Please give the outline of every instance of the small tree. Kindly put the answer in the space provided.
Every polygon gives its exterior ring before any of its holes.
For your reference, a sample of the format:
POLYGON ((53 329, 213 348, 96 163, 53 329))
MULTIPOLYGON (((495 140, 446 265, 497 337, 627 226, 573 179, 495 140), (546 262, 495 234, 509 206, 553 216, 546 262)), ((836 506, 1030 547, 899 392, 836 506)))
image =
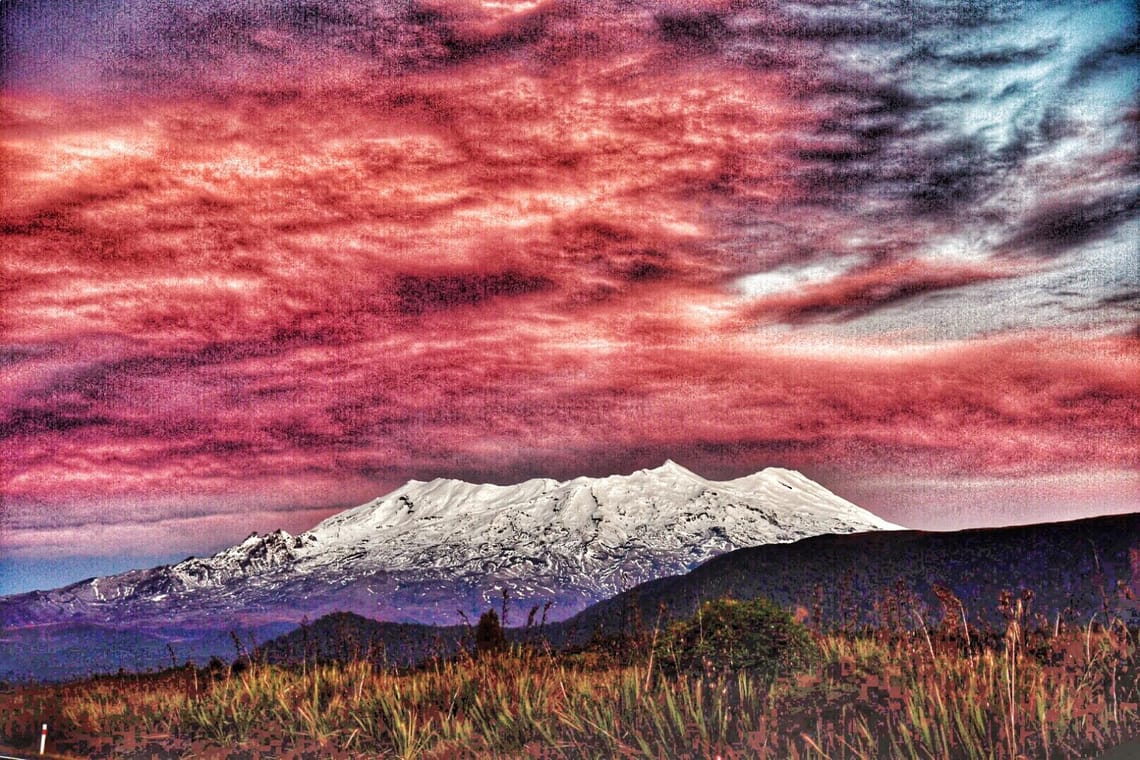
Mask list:
POLYGON ((481 615, 475 630, 475 647, 477 656, 503 651, 506 647, 506 640, 498 614, 491 609, 481 615))
POLYGON ((722 599, 703 603, 696 614, 687 620, 674 623, 658 642, 656 656, 664 668, 679 671, 728 670, 744 670, 772 677, 808 666, 818 659, 819 651, 806 626, 796 621, 789 612, 768 599, 760 598, 748 601, 722 599))

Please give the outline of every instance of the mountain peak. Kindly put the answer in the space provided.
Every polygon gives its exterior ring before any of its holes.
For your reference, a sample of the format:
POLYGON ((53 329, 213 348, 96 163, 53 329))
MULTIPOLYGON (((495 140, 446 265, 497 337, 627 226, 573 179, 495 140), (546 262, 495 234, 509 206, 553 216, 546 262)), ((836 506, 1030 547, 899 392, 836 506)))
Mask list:
POLYGON ((898 528, 836 495, 800 473, 773 467, 729 482, 706 479, 670 459, 655 468, 598 478, 580 477, 567 481, 537 478, 510 485, 478 484, 447 478, 409 482, 385 495, 330 517, 296 537, 282 531, 252 536, 208 558, 93 581, 54 593, 19 615, 22 620, 44 622, 59 619, 158 621, 253 619, 260 621, 295 620, 337 609, 408 622, 453 623, 456 609, 475 617, 507 589, 520 607, 554 602, 550 620, 562 619, 593 602, 650 579, 680 573, 716 555, 740 547, 796 541, 809 536, 898 528))
POLYGON ((700 484, 705 484, 711 482, 671 459, 666 459, 664 463, 654 468, 645 468, 629 476, 611 476, 612 478, 621 479, 635 478, 639 475, 649 476, 656 481, 670 482, 689 481, 700 484))

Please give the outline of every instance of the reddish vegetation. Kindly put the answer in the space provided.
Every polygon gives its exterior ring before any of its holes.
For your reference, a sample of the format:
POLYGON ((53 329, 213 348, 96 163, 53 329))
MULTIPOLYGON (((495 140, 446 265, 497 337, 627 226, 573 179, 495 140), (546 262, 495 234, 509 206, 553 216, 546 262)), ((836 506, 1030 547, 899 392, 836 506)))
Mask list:
MULTIPOLYGON (((187 667, 156 674, 95 679, 61 686, 31 686, 0 694, 0 739, 23 749, 33 744, 40 720, 50 720, 55 757, 334 757, 479 758, 483 757, 776 758, 1083 758, 1140 737, 1140 691, 1137 632, 1116 618, 1083 628, 1030 629, 1021 601, 1006 595, 1006 630, 965 632, 951 617, 931 630, 919 616, 913 629, 901 626, 854 633, 797 634, 797 669, 768 680, 781 648, 763 640, 768 628, 711 629, 697 642, 697 619, 666 632, 629 631, 614 640, 598 639, 585 652, 557 655, 539 648, 478 647, 473 655, 400 673, 382 669, 364 653, 338 665, 299 662, 293 667, 243 663, 201 670, 187 667), (758 665, 760 669, 724 670, 729 659, 758 665)), ((721 602, 715 606, 739 611, 740 602, 721 602)))

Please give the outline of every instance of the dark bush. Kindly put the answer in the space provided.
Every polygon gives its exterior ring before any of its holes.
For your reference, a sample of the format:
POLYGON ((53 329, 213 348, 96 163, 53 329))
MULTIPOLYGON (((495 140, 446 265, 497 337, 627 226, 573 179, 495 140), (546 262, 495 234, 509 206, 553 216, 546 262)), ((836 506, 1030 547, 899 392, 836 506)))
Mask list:
POLYGON ((692 618, 673 624, 658 642, 656 656, 666 670, 687 672, 717 670, 746 671, 771 677, 807 667, 818 659, 819 651, 807 628, 792 618, 791 614, 770 600, 760 598, 748 601, 727 599, 705 602, 692 618))
POLYGON ((506 640, 498 614, 492 609, 481 615, 475 630, 475 641, 476 655, 481 656, 506 650, 506 640))

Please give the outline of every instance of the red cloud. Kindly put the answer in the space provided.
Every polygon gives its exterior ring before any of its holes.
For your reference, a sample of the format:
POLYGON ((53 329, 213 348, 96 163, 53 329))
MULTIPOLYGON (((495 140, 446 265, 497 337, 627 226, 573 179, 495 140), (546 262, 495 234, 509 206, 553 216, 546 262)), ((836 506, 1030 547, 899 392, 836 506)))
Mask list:
MULTIPOLYGON (((490 14, 452 4, 394 12, 314 6, 298 16, 264 17, 254 10, 182 10, 166 29, 143 28, 130 51, 116 51, 107 89, 68 98, 12 89, 4 95, 0 130, 5 192, 0 193, 3 493, 7 525, 28 536, 35 526, 150 521, 254 508, 262 511, 352 504, 412 476, 452 475, 507 480, 531 474, 601 474, 675 456, 712 475, 730 475, 772 464, 843 473, 1026 476, 1085 468, 1127 469, 1137 462, 1137 339, 1037 331, 930 346, 836 340, 827 327, 918 297, 1026 274, 1016 261, 967 265, 934 262, 924 240, 956 232, 952 223, 898 200, 892 214, 862 214, 856 207, 871 162, 915 103, 888 84, 818 69, 815 40, 844 30, 798 32, 775 10, 742 19, 720 2, 632 16, 601 7, 550 2, 521 13, 490 14), (738 277, 834 254, 868 257, 873 264, 741 305, 738 277), (805 342, 781 344, 762 325, 804 324, 805 342), (741 47, 776 35, 782 44, 769 52, 741 47)), ((893 179, 898 196, 921 194, 909 175, 893 179)), ((983 168, 961 166, 961 192, 983 168)), ((1128 209, 1109 204, 1105 213, 1115 225, 1128 209)), ((1102 239, 1099 227, 1073 239, 1102 239)))

